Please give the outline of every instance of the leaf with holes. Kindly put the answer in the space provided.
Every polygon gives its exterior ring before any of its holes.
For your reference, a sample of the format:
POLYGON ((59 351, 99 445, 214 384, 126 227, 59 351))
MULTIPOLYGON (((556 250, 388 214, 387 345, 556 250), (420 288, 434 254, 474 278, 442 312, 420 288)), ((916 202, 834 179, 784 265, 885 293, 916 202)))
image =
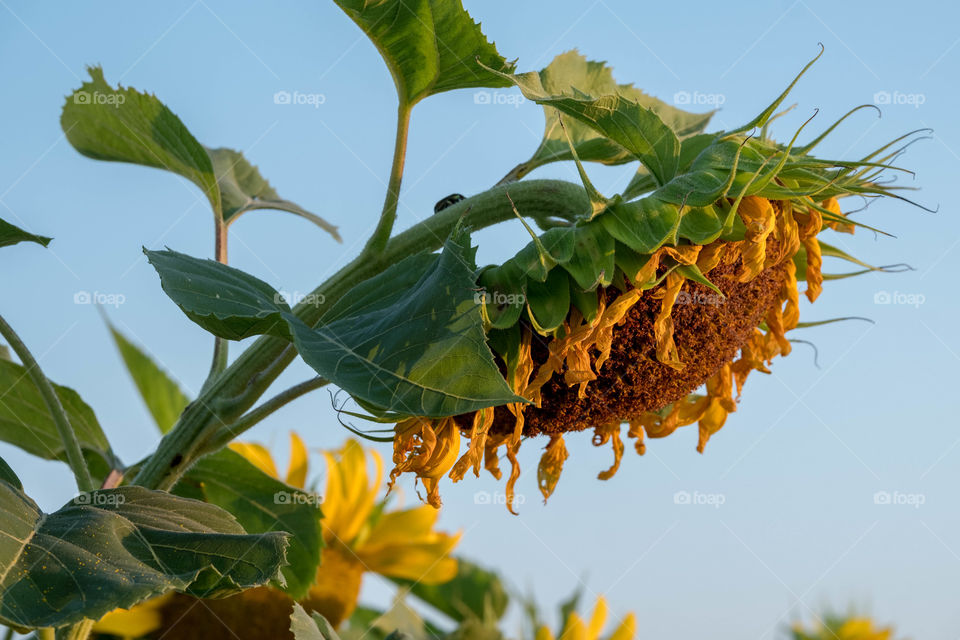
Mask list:
POLYGON ((53 513, 45 514, 20 489, 6 482, 0 482, 0 509, 6 514, 0 523, 0 623, 28 628, 62 626, 87 618, 97 619, 117 607, 125 608, 168 591, 182 591, 198 597, 222 597, 281 578, 280 567, 286 563, 287 533, 247 534, 229 513, 213 505, 135 486, 84 493, 53 513))

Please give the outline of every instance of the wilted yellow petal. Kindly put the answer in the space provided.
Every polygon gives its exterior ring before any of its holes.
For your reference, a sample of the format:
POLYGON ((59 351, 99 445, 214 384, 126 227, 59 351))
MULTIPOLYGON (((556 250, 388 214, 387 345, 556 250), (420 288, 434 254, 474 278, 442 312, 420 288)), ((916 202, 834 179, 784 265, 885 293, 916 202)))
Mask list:
POLYGON ((569 456, 562 435, 556 435, 551 437, 540 460, 537 471, 537 475, 539 488, 546 502, 555 489, 560 477, 564 463, 569 456))

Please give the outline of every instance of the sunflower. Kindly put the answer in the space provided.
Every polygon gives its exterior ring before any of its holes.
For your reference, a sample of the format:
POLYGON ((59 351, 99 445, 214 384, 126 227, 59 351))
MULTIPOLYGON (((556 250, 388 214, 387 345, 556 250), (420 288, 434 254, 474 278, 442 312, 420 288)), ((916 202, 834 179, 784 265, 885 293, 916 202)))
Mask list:
MULTIPOLYGON (((599 595, 589 621, 585 621, 575 612, 571 612, 564 622, 559 634, 555 635, 547 626, 542 625, 537 628, 535 634, 535 640, 596 640, 600 640, 608 615, 608 606, 606 600, 599 595)), ((633 640, 636 634, 637 626, 636 615, 631 612, 624 617, 605 640, 633 640)))
MULTIPOLYGON (((365 572, 429 585, 445 583, 456 576, 459 564, 450 555, 461 535, 434 530, 439 513, 428 505, 389 511, 386 499, 381 497, 383 463, 379 455, 350 438, 341 449, 321 452, 326 462, 326 489, 321 507, 324 548, 315 580, 301 604, 307 609, 319 612, 336 627, 350 617, 356 606, 365 572), (376 473, 371 477, 368 472, 368 463, 372 461, 376 473)), ((200 601, 184 594, 172 594, 140 604, 129 611, 117 610, 99 621, 94 632, 133 638, 160 629, 176 638, 220 638, 289 638, 289 620, 294 601, 277 589, 262 586, 225 599, 200 601)), ((306 488, 309 471, 308 451, 298 434, 290 433, 291 456, 284 480, 293 487, 306 488)), ((234 443, 229 446, 267 474, 281 479, 270 451, 257 443, 234 443)))
MULTIPOLYGON (((629 437, 639 455, 645 452, 647 438, 667 437, 682 426, 697 424, 699 453, 735 410, 745 383, 752 371, 768 373, 773 358, 791 353, 790 331, 805 325, 799 321, 801 294, 812 304, 822 292, 824 280, 892 268, 869 266, 822 239, 827 233, 851 233, 862 224, 845 215, 842 200, 850 196, 904 198, 878 176, 886 170, 903 171, 888 164, 902 149, 890 149, 903 137, 854 162, 817 158, 811 152, 840 122, 805 146, 795 145, 800 130, 787 145, 768 139, 765 128, 790 88, 751 123, 731 131, 682 137, 677 131, 676 174, 668 180, 657 179, 655 168, 643 166, 624 193, 608 199, 590 184, 571 142, 571 151, 592 202, 579 219, 550 226, 507 262, 480 269, 477 278, 488 343, 511 390, 526 401, 488 408, 465 415, 437 418, 412 417, 396 423, 391 486, 406 471, 423 481, 430 505, 440 506, 439 481, 445 474, 455 482, 484 467, 499 480, 501 450, 512 466, 506 485, 507 507, 513 512, 514 486, 520 474, 517 453, 524 439, 542 435, 548 439, 537 470, 538 486, 545 500, 553 493, 568 455, 565 434, 591 429, 595 446, 612 446, 613 464, 598 475, 605 480, 617 473, 629 437), (865 267, 855 273, 823 274, 823 256, 839 258, 865 267), (763 126, 759 137, 750 131, 763 126)), ((565 102, 567 111, 587 108, 569 104, 591 99, 574 90, 570 97, 534 99, 546 103, 565 102)), ((525 91, 539 80, 524 74, 510 77, 525 91)), ((622 95, 596 101, 605 108, 628 101, 622 95)))
POLYGON ((811 630, 798 623, 791 628, 793 640, 890 640, 893 636, 893 631, 891 627, 877 628, 870 618, 857 616, 845 617, 828 615, 817 623, 811 630))

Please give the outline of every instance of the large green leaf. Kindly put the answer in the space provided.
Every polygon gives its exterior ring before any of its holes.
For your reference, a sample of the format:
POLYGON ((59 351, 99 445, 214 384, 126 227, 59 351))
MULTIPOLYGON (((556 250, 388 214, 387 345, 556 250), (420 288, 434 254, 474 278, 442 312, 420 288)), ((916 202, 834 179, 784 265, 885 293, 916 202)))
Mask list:
POLYGON ((474 275, 474 253, 467 234, 457 232, 447 241, 442 252, 410 287, 398 291, 395 282, 404 277, 411 264, 402 262, 360 285, 355 297, 351 291, 344 296, 339 318, 312 329, 290 316, 294 341, 303 359, 321 375, 343 388, 356 398, 383 410, 402 414, 438 417, 470 412, 483 408, 522 400, 512 393, 500 373, 486 344, 474 275))
POLYGON ((291 312, 289 306, 274 288, 260 280, 238 269, 207 259, 200 259, 169 250, 151 251, 144 249, 145 254, 160 276, 163 289, 185 314, 202 327, 219 337, 236 340, 264 334, 289 338, 289 332, 282 314, 291 312))
POLYGON ((459 231, 447 241, 441 254, 409 257, 346 293, 315 330, 299 321, 272 286, 237 269, 209 260, 201 260, 170 251, 147 252, 150 262, 158 269, 165 291, 190 318, 219 337, 238 339, 264 332, 286 337, 288 329, 302 358, 322 376, 343 389, 372 410, 402 414, 442 417, 521 400, 510 391, 486 345, 475 278, 474 253, 467 234, 459 231))
POLYGON ((492 69, 513 72, 513 64, 507 63, 463 7, 460 0, 336 0, 337 4, 368 36, 382 55, 395 81, 401 105, 409 106, 428 96, 455 89, 510 86, 508 82, 479 65, 478 61, 492 69))
POLYGON ((251 164, 240 152, 226 148, 206 149, 212 161, 222 199, 224 222, 231 222, 247 211, 262 209, 269 209, 285 211, 302 217, 312 222, 332 235, 338 242, 342 240, 336 227, 325 220, 290 201, 283 199, 261 174, 256 166, 251 164))
MULTIPOLYGON (((43 459, 66 459, 63 443, 53 418, 39 391, 23 366, 8 360, 0 359, 0 439, 43 459)), ((53 385, 81 447, 88 455, 88 461, 93 465, 90 455, 100 459, 91 470, 96 475, 102 475, 104 466, 113 467, 118 465, 114 455, 93 411, 74 390, 63 386, 53 385)))
POLYGON ((22 485, 18 477, 9 465, 0 457, 0 481, 8 483, 17 489, 22 489, 22 485))
MULTIPOLYGON (((588 96, 620 95, 652 110, 681 138, 703 132, 714 112, 696 114, 681 110, 647 94, 629 84, 618 84, 613 77, 611 68, 603 62, 590 61, 574 49, 559 55, 546 67, 539 72, 540 82, 545 92, 553 96, 564 95, 582 99, 588 96)), ((562 130, 556 109, 545 105, 545 131, 540 145, 531 158, 522 165, 515 177, 520 178, 539 166, 552 162, 574 160, 570 148, 571 142, 581 161, 594 161, 609 165, 625 163, 634 160, 634 155, 615 141, 579 120, 568 120, 564 122, 570 142, 562 130)))
POLYGON ((130 88, 119 87, 115 89, 107 83, 101 67, 89 67, 91 79, 67 97, 61 116, 61 125, 69 142, 82 154, 95 159, 133 163, 167 170, 183 176, 195 183, 203 191, 215 212, 221 212, 221 198, 212 162, 206 151, 176 115, 155 96, 130 88))
POLYGON ((226 449, 202 459, 182 478, 173 491, 179 495, 203 500, 216 505, 230 512, 248 533, 265 533, 275 531, 285 531, 291 535, 287 558, 290 564, 283 568, 287 593, 296 599, 304 597, 315 579, 322 545, 320 500, 317 496, 290 486, 266 474, 236 452, 226 449))
POLYGON ((503 616, 509 603, 509 595, 498 574, 461 558, 458 562, 457 576, 447 583, 428 585, 417 582, 394 580, 397 584, 410 588, 410 593, 458 622, 472 617, 484 619, 487 613, 492 613, 498 619, 503 616))
POLYGON ((213 505, 135 486, 84 493, 57 511, 45 515, 26 494, 6 482, 0 482, 0 510, 5 514, 0 525, 0 622, 19 627, 43 627, 68 625, 83 618, 97 619, 117 607, 127 607, 173 589, 199 597, 221 597, 280 578, 289 539, 286 533, 247 534, 229 513, 213 505))
POLYGON ((90 67, 91 79, 68 97, 61 116, 61 125, 69 142, 81 153, 94 159, 132 163, 167 170, 188 178, 204 192, 216 216, 228 224, 249 210, 272 209, 286 211, 309 220, 340 240, 336 227, 296 204, 280 197, 258 170, 240 152, 226 148, 209 149, 200 144, 178 117, 154 95, 123 87, 114 88, 107 83, 100 67, 90 67))
POLYGON ((189 401, 176 382, 154 362, 152 358, 110 324, 109 328, 112 336, 128 371, 156 425, 162 434, 170 430, 189 401))
POLYGON ((326 619, 318 613, 309 614, 299 603, 294 603, 291 618, 290 632, 295 640, 340 640, 339 636, 326 619))
MULTIPOLYGON (((604 137, 618 144, 643 163, 659 184, 664 184, 674 177, 677 171, 680 148, 680 138, 649 105, 636 101, 633 97, 616 93, 594 96, 582 93, 575 87, 564 92, 563 84, 559 83, 555 86, 545 86, 541 72, 528 72, 520 74, 498 74, 517 85, 525 97, 549 108, 554 108, 586 125, 604 137)), ((558 135, 563 136, 562 130, 558 135)))
POLYGON ((52 238, 32 234, 0 218, 0 247, 10 246, 22 242, 33 242, 41 245, 45 247, 51 242, 52 238))

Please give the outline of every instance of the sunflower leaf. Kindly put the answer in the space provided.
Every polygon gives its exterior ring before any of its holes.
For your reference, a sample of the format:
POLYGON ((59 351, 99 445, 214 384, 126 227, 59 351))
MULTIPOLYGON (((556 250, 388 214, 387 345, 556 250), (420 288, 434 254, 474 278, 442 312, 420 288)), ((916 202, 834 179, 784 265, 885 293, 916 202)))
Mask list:
POLYGON ((321 375, 364 403, 365 408, 400 414, 442 417, 518 401, 503 379, 486 344, 475 277, 474 253, 467 234, 459 230, 447 241, 441 254, 409 257, 346 293, 315 330, 298 319, 274 287, 237 269, 209 260, 201 260, 171 251, 145 252, 160 275, 163 288, 188 317, 220 338, 239 339, 262 333, 291 338, 303 359, 321 375))
POLYGON ((221 213, 221 196, 212 162, 204 147, 198 142, 179 118, 154 95, 141 92, 133 88, 113 87, 107 83, 101 67, 89 67, 90 79, 67 98, 61 117, 61 125, 69 142, 81 154, 98 160, 127 162, 171 171, 189 179, 201 189, 216 213, 221 213))
POLYGON ((52 241, 52 238, 32 234, 0 218, 0 247, 10 246, 22 242, 33 242, 41 245, 45 247, 52 241))
POLYGON ((287 313, 296 347, 308 365, 358 399, 385 412, 436 417, 449 416, 518 401, 499 372, 485 340, 480 309, 480 294, 476 291, 474 253, 467 234, 459 230, 448 239, 441 254, 430 261, 412 286, 398 291, 396 278, 410 278, 408 262, 401 262, 357 287, 357 296, 348 291, 334 321, 325 321, 314 330, 287 313))
POLYGON ((458 0, 336 0, 339 7, 364 31, 380 52, 394 79, 402 108, 412 106, 425 97, 454 89, 509 86, 509 82, 481 66, 477 61, 490 68, 512 73, 514 67, 500 55, 458 0))
MULTIPOLYGON (((0 358, 0 389, 4 390, 0 404, 0 440, 10 443, 37 457, 49 460, 66 460, 64 445, 52 416, 38 389, 22 365, 0 358)), ((98 477, 119 465, 93 411, 72 388, 53 385, 82 449, 85 453, 93 475, 98 477)))
MULTIPOLYGON (((676 175, 680 150, 680 141, 678 136, 650 106, 641 103, 629 96, 618 93, 611 93, 594 97, 580 92, 575 87, 566 93, 555 93, 560 87, 545 86, 540 71, 517 74, 495 72, 516 85, 525 97, 547 107, 552 107, 578 120, 602 136, 621 146, 648 169, 660 185, 665 184, 676 175)), ((563 137, 562 130, 557 133, 563 137)))
POLYGON ((226 148, 206 148, 211 159, 221 194, 224 222, 230 223, 247 211, 266 209, 284 211, 301 217, 313 223, 333 236, 338 242, 342 241, 336 226, 290 201, 281 198, 276 191, 260 173, 258 168, 247 160, 241 152, 226 148))
POLYGON ((287 533, 247 534, 230 514, 215 506, 140 487, 130 486, 82 494, 52 514, 45 514, 20 489, 6 482, 0 482, 0 508, 6 515, 0 524, 0 623, 29 628, 69 625, 84 618, 98 619, 117 607, 125 608, 171 590, 182 591, 198 597, 221 597, 280 578, 280 567, 286 563, 287 533))
MULTIPOLYGON (((629 84, 618 84, 613 77, 611 68, 603 62, 588 60, 575 49, 559 55, 539 72, 541 87, 552 96, 568 95, 579 98, 620 95, 650 109, 662 119, 681 139, 702 132, 714 113, 696 114, 681 110, 651 96, 629 84)), ((591 161, 609 165, 621 164, 634 160, 633 154, 615 141, 582 121, 569 119, 565 124, 574 150, 582 162, 591 161)), ((573 160, 573 156, 555 109, 544 106, 545 128, 542 141, 530 159, 523 163, 516 177, 520 178, 536 168, 552 162, 573 160)))
POLYGON ((160 275, 162 288, 189 318, 208 331, 221 338, 239 340, 256 335, 267 334, 289 339, 289 331, 282 314, 291 312, 288 304, 274 288, 262 281, 238 269, 207 259, 200 259, 169 250, 151 251, 144 249, 150 263, 160 275))
POLYGON ((172 428, 189 401, 176 382, 154 362, 152 358, 122 334, 108 321, 108 327, 128 371, 157 427, 161 433, 166 433, 172 428))
POLYGON ((503 616, 509 603, 509 595, 498 574, 459 557, 457 575, 448 582, 440 584, 427 584, 398 579, 392 581, 410 589, 411 594, 447 615, 455 621, 461 622, 472 616, 483 620, 489 609, 497 620, 503 616))
POLYGON ((174 489, 175 494, 185 497, 199 499, 222 508, 231 513, 248 533, 255 534, 283 531, 291 535, 287 557, 289 564, 282 569, 286 584, 284 589, 293 599, 304 598, 315 579, 322 545, 319 498, 311 493, 293 487, 264 473, 241 455, 228 448, 202 459, 186 473, 174 489))

